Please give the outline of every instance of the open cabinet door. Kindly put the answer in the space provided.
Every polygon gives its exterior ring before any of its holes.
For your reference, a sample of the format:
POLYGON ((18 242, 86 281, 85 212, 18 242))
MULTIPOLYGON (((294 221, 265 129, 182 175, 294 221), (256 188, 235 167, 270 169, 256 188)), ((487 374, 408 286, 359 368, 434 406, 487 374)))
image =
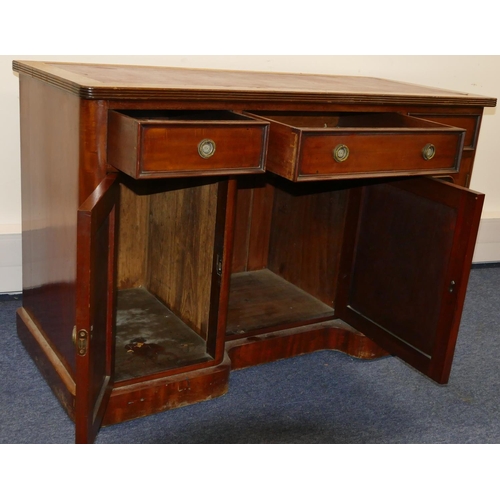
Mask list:
POLYGON ((119 192, 116 176, 107 176, 78 210, 77 293, 75 344, 76 348, 76 401, 75 422, 77 443, 93 443, 101 424, 112 389, 114 344, 113 335, 115 293, 114 288, 115 254, 115 224, 119 192))
POLYGON ((414 178, 373 184, 351 190, 336 307, 338 316, 376 342, 388 352, 399 357, 437 382, 446 383, 449 377, 462 311, 484 196, 461 187, 431 178, 414 178))

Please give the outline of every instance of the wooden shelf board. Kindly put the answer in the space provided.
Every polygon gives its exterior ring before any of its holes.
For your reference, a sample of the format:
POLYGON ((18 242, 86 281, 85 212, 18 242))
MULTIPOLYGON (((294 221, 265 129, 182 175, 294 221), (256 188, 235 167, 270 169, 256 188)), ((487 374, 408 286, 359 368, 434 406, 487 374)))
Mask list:
POLYGON ((212 361, 211 357, 206 353, 206 343, 199 335, 185 324, 153 295, 144 288, 118 290, 117 299, 116 337, 115 356, 115 381, 119 382, 125 380, 137 378, 197 363, 212 361))
POLYGON ((328 319, 334 317, 334 309, 267 269, 258 270, 233 274, 231 283, 227 327, 227 337, 249 333, 261 332, 272 327, 278 327, 282 328, 288 325, 296 325, 316 322, 320 319, 328 319))

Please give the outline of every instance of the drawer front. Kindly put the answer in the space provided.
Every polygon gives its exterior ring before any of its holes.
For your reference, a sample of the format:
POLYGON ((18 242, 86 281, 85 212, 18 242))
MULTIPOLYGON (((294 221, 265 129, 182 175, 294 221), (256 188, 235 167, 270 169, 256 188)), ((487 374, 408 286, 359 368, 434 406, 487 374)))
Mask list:
POLYGON ((110 111, 109 116, 108 131, 108 163, 118 169, 137 179, 142 178, 160 178, 199 175, 224 175, 240 173, 264 172, 267 147, 268 123, 229 112, 190 112, 170 114, 166 112, 122 112, 110 111))
POLYGON ((293 181, 306 181, 320 179, 332 179, 425 174, 453 174, 459 171, 464 139, 466 131, 456 127, 395 113, 295 113, 268 112, 258 116, 270 122, 267 170, 293 181))
MULTIPOLYGON (((349 175, 364 174, 396 175, 400 173, 426 173, 447 172, 454 173, 458 171, 461 146, 461 136, 442 133, 393 133, 366 133, 317 135, 304 133, 302 139, 301 151, 298 165, 298 177, 307 176, 349 175), (340 161, 335 159, 335 148, 347 147, 344 154, 348 157, 344 160, 341 156, 340 161), (434 148, 434 156, 428 160, 424 156, 424 147, 434 148)), ((432 154, 432 148, 428 155, 432 154)))

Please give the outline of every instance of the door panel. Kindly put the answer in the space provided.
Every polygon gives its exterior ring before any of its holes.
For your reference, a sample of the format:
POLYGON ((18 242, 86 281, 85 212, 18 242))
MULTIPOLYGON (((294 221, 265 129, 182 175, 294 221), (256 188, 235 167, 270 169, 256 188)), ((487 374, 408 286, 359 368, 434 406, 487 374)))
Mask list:
POLYGON ((353 189, 350 195, 349 217, 342 259, 336 312, 338 316, 377 342, 381 347, 403 359, 436 381, 446 383, 448 379, 458 330, 484 195, 434 179, 419 178, 379 183, 353 189))
POLYGON ((112 388, 113 374, 113 334, 115 293, 114 288, 115 256, 115 225, 119 191, 116 176, 107 176, 78 210, 77 289, 76 367, 76 442, 81 443, 89 443, 93 442, 99 429, 112 388))

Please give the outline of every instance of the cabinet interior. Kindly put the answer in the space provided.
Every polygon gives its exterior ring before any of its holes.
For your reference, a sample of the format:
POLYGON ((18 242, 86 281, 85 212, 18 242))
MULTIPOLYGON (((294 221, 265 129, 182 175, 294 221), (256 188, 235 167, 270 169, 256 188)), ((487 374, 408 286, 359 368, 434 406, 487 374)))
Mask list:
POLYGON ((228 337, 233 338, 325 321, 335 317, 334 305, 346 211, 347 190, 329 182, 298 185, 277 178, 270 182, 255 177, 240 180, 237 198, 235 235, 227 328, 228 337))
POLYGON ((152 183, 129 180, 121 184, 118 229, 116 339, 115 352, 115 379, 119 381, 213 360, 210 346, 215 334, 209 326, 217 208, 218 184, 214 182, 197 182, 188 184, 170 181, 168 186, 161 182, 152 183))

